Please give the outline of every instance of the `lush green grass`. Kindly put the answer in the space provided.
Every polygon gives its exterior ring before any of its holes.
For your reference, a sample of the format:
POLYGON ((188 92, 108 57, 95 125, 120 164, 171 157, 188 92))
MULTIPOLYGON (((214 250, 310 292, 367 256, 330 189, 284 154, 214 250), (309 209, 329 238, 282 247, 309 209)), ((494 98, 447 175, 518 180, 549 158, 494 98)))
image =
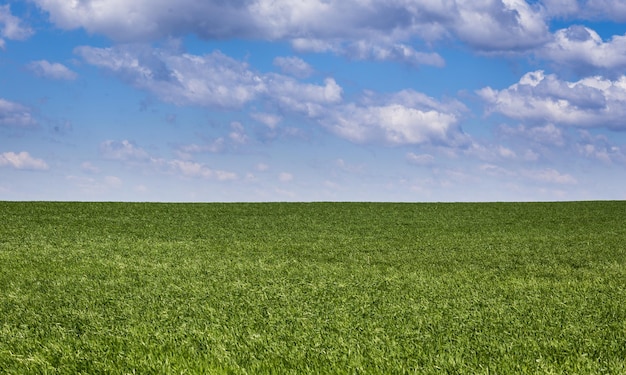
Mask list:
POLYGON ((443 204, 295 203, 237 204, 20 203, 0 202, 0 372, 11 373, 387 373, 503 374, 508 373, 626 373, 626 202, 443 204))

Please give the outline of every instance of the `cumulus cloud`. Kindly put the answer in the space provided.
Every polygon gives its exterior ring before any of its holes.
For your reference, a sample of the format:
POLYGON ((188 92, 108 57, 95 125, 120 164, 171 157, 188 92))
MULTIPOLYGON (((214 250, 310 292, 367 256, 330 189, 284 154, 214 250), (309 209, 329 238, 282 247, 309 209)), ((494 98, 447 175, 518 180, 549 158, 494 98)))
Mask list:
POLYGON ((11 40, 24 40, 30 37, 34 32, 30 27, 23 25, 22 21, 11 13, 10 5, 0 5, 0 48, 4 48, 5 44, 4 38, 11 40))
POLYGON ((293 57, 276 57, 273 62, 273 64, 281 69, 282 73, 293 76, 297 78, 305 78, 310 76, 315 70, 307 63, 299 57, 291 56, 293 57))
POLYGON ((34 126, 37 124, 31 113, 29 108, 17 103, 5 100, 0 97, 0 126, 8 126, 27 127, 34 126))
MULTIPOLYGON (((157 158, 152 156, 142 148, 127 140, 118 141, 108 140, 100 143, 100 152, 104 158, 118 161, 129 164, 139 164, 164 173, 172 174, 190 178, 196 178, 211 179, 221 181, 225 181, 237 179, 237 174, 233 172, 210 168, 206 164, 189 160, 171 159, 157 158)), ((110 180, 106 182, 111 186, 116 185, 110 183, 115 180, 110 180)), ((187 152, 197 151, 187 149, 187 152)))
POLYGON ((574 25, 565 29, 561 29, 555 32, 553 40, 538 50, 537 55, 550 60, 562 66, 564 65, 570 67, 575 70, 581 72, 592 70, 602 70, 610 72, 622 72, 626 66, 626 35, 616 35, 606 42, 602 40, 598 33, 587 27, 579 25, 574 25))
POLYGON ((120 141, 106 140, 100 144, 100 153, 107 159, 127 161, 138 160, 148 160, 149 156, 147 152, 132 142, 125 140, 120 141))
POLYGON ((459 39, 463 40, 471 46, 487 51, 523 51, 539 46, 549 39, 549 30, 540 8, 531 6, 524 0, 502 0, 500 1, 456 1, 457 17, 450 25, 459 39))
POLYGON ((517 126, 510 126, 504 125, 499 128, 499 132, 503 135, 512 138, 520 139, 521 138, 528 140, 534 143, 551 146, 563 146, 565 142, 563 131, 561 128, 557 127, 553 124, 548 124, 541 126, 527 126, 522 124, 517 126))
POLYGON ((11 167, 18 170, 48 170, 49 168, 48 164, 44 160, 32 157, 28 152, 23 151, 19 153, 7 152, 0 154, 0 167, 11 167))
POLYGON ((305 114, 310 117, 316 117, 322 114, 328 105, 336 104, 341 102, 343 90, 333 78, 326 78, 323 85, 309 84, 305 84, 291 78, 275 74, 269 74, 266 79, 268 88, 269 98, 285 109, 291 111, 305 114))
POLYGON ((262 94, 266 89, 261 77, 251 71, 247 64, 230 58, 218 51, 205 55, 177 54, 170 51, 135 45, 124 45, 109 48, 77 47, 74 51, 90 64, 110 71, 125 81, 137 88, 151 92, 163 100, 178 105, 195 105, 219 108, 238 108, 262 94))
POLYGON ((390 145, 401 145, 431 143, 444 144, 448 145, 465 143, 467 139, 459 127, 458 123, 461 113, 465 108, 461 103, 454 101, 443 103, 425 95, 411 90, 406 90, 383 98, 375 98, 373 103, 369 100, 363 103, 348 103, 335 107, 328 111, 319 119, 320 123, 342 138, 358 143, 380 142, 390 145))
POLYGON ((524 50, 541 44, 549 35, 541 7, 522 0, 501 0, 433 2, 429 0, 401 1, 372 0, 366 2, 358 0, 309 0, 296 2, 288 0, 253 0, 224 2, 219 0, 165 0, 157 2, 146 0, 123 2, 112 0, 87 0, 76 3, 62 0, 34 0, 50 17, 57 26, 68 29, 83 28, 92 33, 103 34, 121 42, 153 41, 162 37, 195 34, 205 39, 246 38, 292 41, 294 48, 321 51, 334 51, 348 54, 350 49, 357 50, 357 56, 365 54, 377 59, 406 60, 414 63, 441 64, 439 55, 416 52, 410 44, 414 39, 428 43, 442 38, 456 37, 477 49, 492 51, 503 50, 524 50), (367 41, 371 46, 359 48, 361 41, 367 41))
POLYGON ((45 60, 41 60, 37 61, 34 61, 27 65, 28 69, 29 69, 38 76, 47 78, 51 79, 64 80, 73 80, 77 78, 77 74, 65 66, 59 63, 51 63, 45 60))
MULTIPOLYGON (((336 135, 357 143, 380 142, 392 145, 413 144, 432 142, 449 144, 463 142, 464 136, 458 125, 460 115, 467 109, 458 101, 441 102, 411 89, 379 97, 365 95, 361 102, 346 102, 343 97, 343 88, 331 77, 326 78, 322 84, 302 82, 292 77, 274 73, 261 74, 252 70, 245 64, 217 52, 202 56, 187 54, 175 55, 169 51, 147 47, 135 48, 128 46, 109 48, 80 47, 76 50, 87 62, 111 71, 134 86, 152 93, 164 101, 182 105, 193 105, 234 109, 257 100, 267 101, 284 112, 298 114, 328 129, 336 135)), ((257 113, 252 117, 273 127, 277 125, 280 117, 257 113)), ((243 143, 245 134, 240 131, 233 131, 229 136, 232 141, 243 143)), ((118 145, 120 152, 131 145, 118 145)))
POLYGON ((488 112, 496 112, 501 113, 508 117, 516 119, 575 126, 596 127, 607 127, 617 129, 624 129, 626 125, 623 120, 626 115, 626 76, 622 76, 618 79, 613 81, 597 76, 588 77, 575 82, 562 81, 554 74, 547 75, 542 71, 536 71, 525 74, 518 83, 512 85, 506 89, 498 90, 488 87, 479 90, 478 95, 488 104, 488 112))
POLYGON ((212 179, 220 181, 228 181, 237 179, 237 174, 232 172, 213 169, 202 163, 174 159, 169 161, 159 160, 155 160, 155 163, 166 167, 171 172, 187 177, 195 178, 212 179))
POLYGON ((257 112, 256 113, 252 113, 250 116, 257 121, 265 125, 271 129, 273 129, 282 121, 282 117, 274 114, 269 113, 265 113, 257 112))
POLYGON ((578 153, 588 158, 598 160, 608 164, 613 163, 626 163, 626 149, 614 144, 604 135, 593 135, 587 131, 581 129, 580 134, 580 139, 576 146, 578 153))
POLYGON ((445 65, 445 61, 438 53, 432 52, 422 52, 405 43, 398 43, 385 40, 365 40, 343 41, 336 40, 328 41, 313 39, 297 38, 291 42, 294 49, 300 52, 332 52, 350 59, 357 60, 393 61, 411 66, 416 68, 423 65, 442 67, 445 65))

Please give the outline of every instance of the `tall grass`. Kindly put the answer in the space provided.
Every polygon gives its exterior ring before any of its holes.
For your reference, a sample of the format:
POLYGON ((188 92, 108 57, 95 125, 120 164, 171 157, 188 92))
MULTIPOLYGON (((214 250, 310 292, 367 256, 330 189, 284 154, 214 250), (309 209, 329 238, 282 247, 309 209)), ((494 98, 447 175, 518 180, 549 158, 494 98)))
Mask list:
POLYGON ((439 374, 570 373, 626 373, 626 202, 430 204, 342 203, 193 204, 0 202, 0 373, 230 373, 237 374, 290 373, 388 374, 399 373, 439 374))

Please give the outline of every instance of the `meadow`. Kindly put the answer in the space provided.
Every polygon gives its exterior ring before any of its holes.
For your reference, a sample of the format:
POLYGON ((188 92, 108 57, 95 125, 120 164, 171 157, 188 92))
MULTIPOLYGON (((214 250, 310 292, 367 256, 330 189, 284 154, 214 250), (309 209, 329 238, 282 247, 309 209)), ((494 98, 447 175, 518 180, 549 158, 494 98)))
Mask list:
POLYGON ((216 204, 0 202, 0 372, 12 374, 406 374, 626 374, 626 202, 597 202, 527 203, 244 203, 216 204))

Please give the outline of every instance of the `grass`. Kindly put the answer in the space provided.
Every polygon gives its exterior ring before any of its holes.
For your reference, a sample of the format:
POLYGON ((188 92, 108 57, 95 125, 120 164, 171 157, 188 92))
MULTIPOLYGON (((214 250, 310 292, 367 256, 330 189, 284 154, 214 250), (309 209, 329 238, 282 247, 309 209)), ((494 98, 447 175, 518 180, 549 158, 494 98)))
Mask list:
POLYGON ((430 204, 338 203, 191 204, 0 202, 0 372, 13 374, 184 373, 253 374, 274 373, 401 374, 501 374, 626 373, 626 202, 430 204))

